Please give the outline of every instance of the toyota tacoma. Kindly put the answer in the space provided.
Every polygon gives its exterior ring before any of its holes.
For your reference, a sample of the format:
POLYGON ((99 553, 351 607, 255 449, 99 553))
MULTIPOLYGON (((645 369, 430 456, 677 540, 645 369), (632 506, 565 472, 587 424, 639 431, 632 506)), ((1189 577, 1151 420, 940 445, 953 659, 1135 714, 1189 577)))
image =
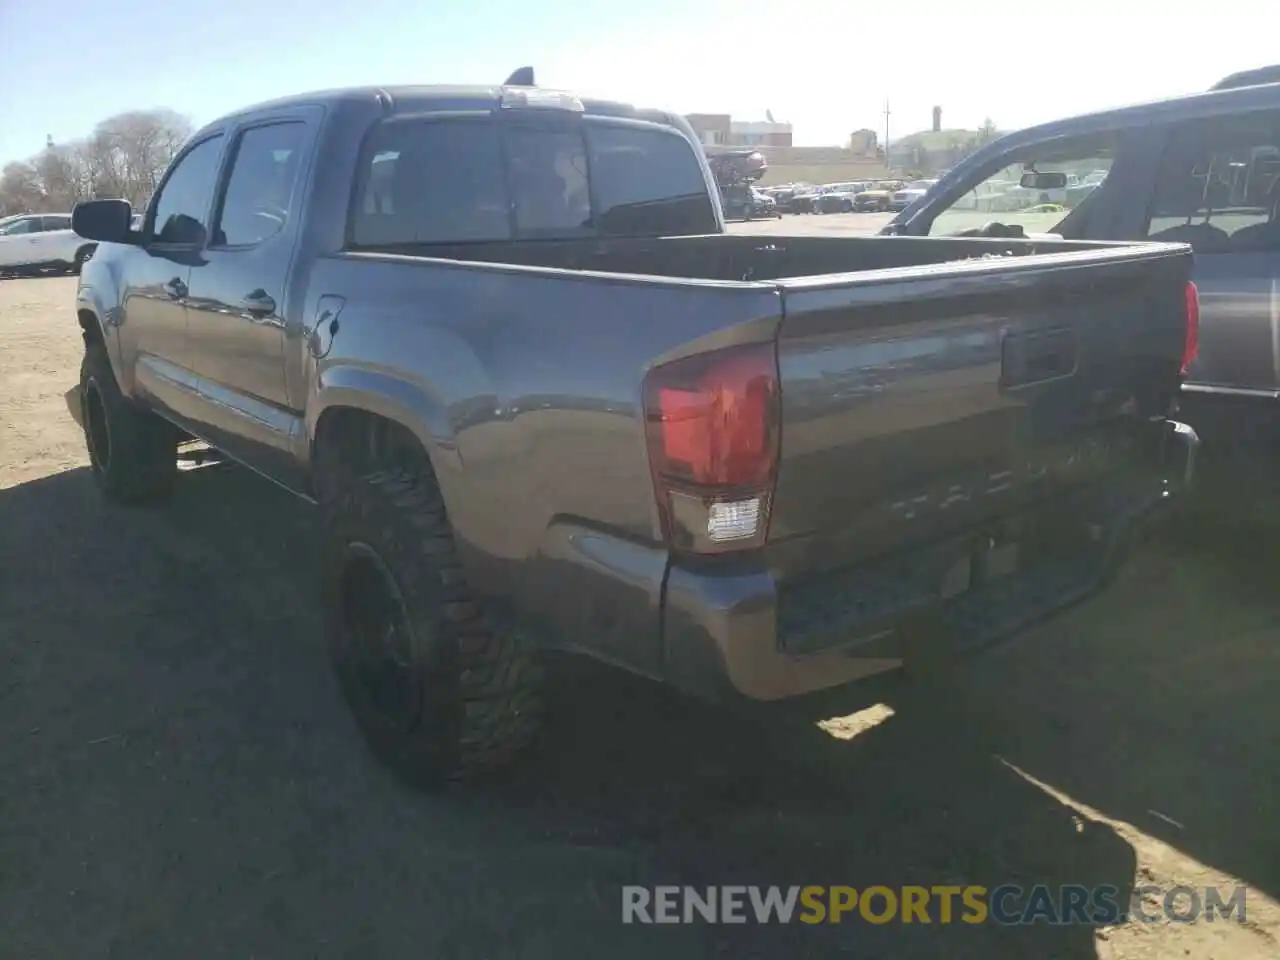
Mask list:
POLYGON ((539 649, 575 650, 705 697, 786 698, 896 669, 920 651, 966 651, 1090 593, 1112 573, 1135 526, 1189 480, 1195 435, 1168 416, 1194 343, 1195 295, 1187 246, 979 238, 765 237, 726 234, 715 182, 691 129, 677 115, 535 87, 528 75, 498 86, 355 89, 285 99, 228 115, 197 132, 170 166, 136 230, 126 201, 101 199, 76 207, 75 231, 100 245, 81 276, 76 304, 86 346, 77 403, 96 483, 116 503, 153 504, 174 491, 178 445, 197 439, 315 504, 325 528, 322 593, 329 647, 342 690, 371 749, 402 775, 426 785, 465 777, 506 761, 533 737, 539 713, 539 649))

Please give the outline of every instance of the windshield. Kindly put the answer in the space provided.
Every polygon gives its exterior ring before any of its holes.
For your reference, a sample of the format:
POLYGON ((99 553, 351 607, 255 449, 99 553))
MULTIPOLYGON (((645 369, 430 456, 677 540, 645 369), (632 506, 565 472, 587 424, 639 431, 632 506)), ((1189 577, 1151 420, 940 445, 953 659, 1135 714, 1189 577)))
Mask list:
POLYGON ((987 175, 935 216, 929 231, 930 235, 954 234, 980 228, 992 222, 1021 227, 1025 233, 1053 233, 1072 211, 1084 204, 1108 178, 1115 152, 1114 136, 1106 136, 1064 145, 1048 144, 1028 150, 1021 156, 1010 158, 997 170, 987 175), (1021 186, 1023 176, 1028 173, 1061 173, 1066 177, 1064 186, 1041 189, 1021 186))
POLYGON ((351 241, 356 245, 480 242, 517 239, 701 234, 717 230, 715 212, 697 156, 686 139, 668 127, 587 120, 580 128, 550 128, 530 123, 510 123, 503 128, 487 119, 385 121, 372 136, 351 217, 351 241))

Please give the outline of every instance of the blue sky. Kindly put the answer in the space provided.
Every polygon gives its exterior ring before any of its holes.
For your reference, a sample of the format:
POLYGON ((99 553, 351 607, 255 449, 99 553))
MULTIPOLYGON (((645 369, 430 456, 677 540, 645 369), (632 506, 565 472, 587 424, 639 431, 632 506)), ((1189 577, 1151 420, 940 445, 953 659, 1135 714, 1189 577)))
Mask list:
POLYGON ((911 3, 857 4, 818 0, 602 0, 344 0, 57 0, 0 0, 0 162, 27 157, 42 148, 46 134, 63 141, 87 135, 97 120, 126 109, 165 106, 186 114, 199 124, 239 106, 309 89, 378 83, 499 82, 516 66, 533 63, 542 84, 688 112, 729 112, 741 120, 763 119, 765 110, 794 124, 797 144, 835 144, 861 126, 883 131, 884 97, 891 99, 890 137, 928 127, 931 106, 942 105, 945 125, 974 127, 987 115, 1007 129, 1093 109, 1201 89, 1233 70, 1280 61, 1273 30, 1238 30, 1239 11, 1224 9, 1217 25, 1211 8, 1184 0, 1075 0, 1065 3, 921 0, 911 3))

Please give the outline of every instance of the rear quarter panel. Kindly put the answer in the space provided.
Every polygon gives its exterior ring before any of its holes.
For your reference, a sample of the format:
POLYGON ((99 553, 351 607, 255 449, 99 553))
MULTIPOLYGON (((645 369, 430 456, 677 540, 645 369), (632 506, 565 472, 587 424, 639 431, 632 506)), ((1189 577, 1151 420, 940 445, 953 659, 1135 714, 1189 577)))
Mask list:
POLYGON ((333 405, 366 407, 414 428, 431 456, 472 585, 498 610, 505 600, 536 619, 551 639, 591 636, 593 653, 646 672, 657 672, 657 612, 667 555, 660 542, 644 437, 641 384, 650 365, 701 349, 772 338, 776 334, 779 297, 773 285, 677 282, 361 254, 343 254, 319 260, 309 286, 308 316, 325 294, 346 298, 331 349, 313 368, 307 406, 309 433, 333 405), (650 622, 623 624, 610 611, 636 608, 635 598, 613 603, 612 589, 643 593, 650 622), (653 643, 640 651, 636 629, 648 628, 653 643))

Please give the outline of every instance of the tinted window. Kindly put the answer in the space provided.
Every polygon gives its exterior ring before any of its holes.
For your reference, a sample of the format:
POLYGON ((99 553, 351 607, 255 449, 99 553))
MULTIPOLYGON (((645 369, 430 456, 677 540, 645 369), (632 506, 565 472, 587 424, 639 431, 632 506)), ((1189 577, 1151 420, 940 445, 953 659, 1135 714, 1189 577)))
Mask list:
POLYGON ((386 123, 375 133, 352 221, 352 241, 358 245, 374 245, 478 241, 510 239, 510 220, 498 129, 490 121, 456 121, 386 123))
POLYGON ((207 225, 206 220, 214 188, 222 140, 220 135, 204 141, 184 155, 163 185, 154 204, 153 235, 159 243, 199 243, 203 241, 207 225))
POLYGON ((508 132, 507 149, 509 180, 517 227, 523 235, 569 235, 589 227, 591 214, 585 145, 578 130, 555 131, 514 125, 508 132))
POLYGON ((667 130, 595 123, 587 125, 587 136, 597 207, 596 225, 601 233, 616 235, 689 234, 714 232, 717 228, 715 214, 697 156, 685 138, 667 130))
POLYGON ((1149 239, 1190 243, 1199 254, 1280 249, 1280 111, 1190 122, 1175 128, 1157 182, 1150 213, 1149 239))
POLYGON ((596 234, 635 235, 706 233, 716 229, 715 215, 696 152, 682 136, 666 131, 587 121, 583 128, 510 123, 504 129, 486 120, 387 122, 375 132, 357 193, 352 219, 352 242, 357 245, 507 240, 516 237, 566 237, 596 234))
POLYGON ((306 127, 303 123, 291 122, 251 128, 240 136, 224 194, 214 236, 214 244, 231 246, 256 244, 280 232, 288 221, 292 193, 306 127))
POLYGON ((66 230, 71 229, 71 218, 68 216, 46 216, 42 218, 42 229, 45 231, 66 230))

